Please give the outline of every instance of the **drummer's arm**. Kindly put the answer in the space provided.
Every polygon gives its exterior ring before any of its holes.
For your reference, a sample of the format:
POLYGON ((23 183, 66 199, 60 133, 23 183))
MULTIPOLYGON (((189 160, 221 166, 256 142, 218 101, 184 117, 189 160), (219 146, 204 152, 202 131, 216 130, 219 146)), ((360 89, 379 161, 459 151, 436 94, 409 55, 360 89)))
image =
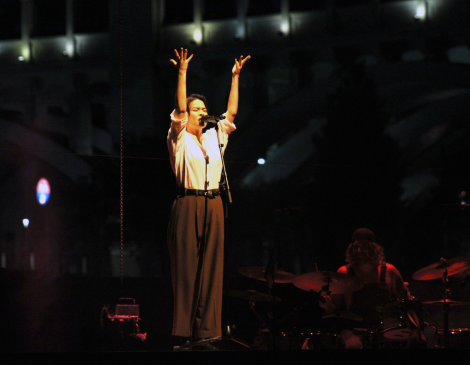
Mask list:
MULTIPOLYGON (((332 313, 339 310, 341 307, 345 299, 344 298, 344 294, 334 294, 328 295, 322 292, 321 295, 324 298, 325 302, 319 301, 319 305, 324 309, 326 313, 332 313)), ((338 273, 347 273, 347 270, 345 266, 344 266, 337 270, 338 273)))
MULTIPOLYGON (((328 295, 324 293, 321 294, 325 301, 325 303, 321 303, 323 302, 319 301, 319 305, 324 309, 326 313, 332 313, 339 310, 341 307, 344 301, 344 294, 334 294, 328 295)), ((347 270, 345 266, 344 266, 337 270, 338 273, 347 273, 347 270)))
POLYGON ((399 272, 393 265, 389 264, 387 264, 387 269, 390 275, 392 293, 396 298, 400 300, 403 299, 408 299, 412 296, 411 295, 402 278, 400 273, 399 272))
POLYGON ((319 306, 324 309, 326 313, 332 313, 338 310, 340 307, 343 300, 343 295, 341 294, 336 294, 328 295, 324 293, 321 293, 322 300, 319 300, 319 306), (326 302, 322 302, 323 299, 326 302))

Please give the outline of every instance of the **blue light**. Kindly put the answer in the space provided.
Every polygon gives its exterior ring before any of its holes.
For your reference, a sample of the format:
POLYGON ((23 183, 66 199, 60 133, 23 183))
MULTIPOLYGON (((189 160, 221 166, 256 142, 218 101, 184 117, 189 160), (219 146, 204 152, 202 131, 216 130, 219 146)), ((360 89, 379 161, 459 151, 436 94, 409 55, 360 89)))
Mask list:
POLYGON ((37 193, 37 198, 39 203, 42 205, 46 204, 49 198, 49 194, 41 193, 37 193))
POLYGON ((265 164, 265 160, 263 158, 259 158, 261 159, 258 159, 258 164, 262 165, 265 164))
POLYGON ((39 204, 43 205, 47 203, 49 199, 50 195, 50 186, 46 178, 41 178, 38 183, 37 186, 37 199, 39 203, 39 204))

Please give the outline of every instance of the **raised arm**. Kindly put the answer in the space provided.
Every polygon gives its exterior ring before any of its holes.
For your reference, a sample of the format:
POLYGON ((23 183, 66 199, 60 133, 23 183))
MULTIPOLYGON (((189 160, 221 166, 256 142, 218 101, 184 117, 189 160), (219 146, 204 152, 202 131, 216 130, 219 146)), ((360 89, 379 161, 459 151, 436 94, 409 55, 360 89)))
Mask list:
POLYGON ((181 48, 180 53, 174 50, 176 57, 176 61, 172 59, 170 60, 178 70, 178 74, 177 89, 175 97, 175 110, 174 117, 177 119, 183 119, 186 115, 186 76, 189 63, 193 56, 187 57, 187 49, 181 48))
POLYGON ((232 70, 232 80, 230 93, 228 103, 226 118, 232 124, 234 120, 237 113, 238 108, 239 88, 239 78, 241 70, 246 61, 252 57, 248 55, 244 60, 242 55, 239 60, 235 59, 235 64, 232 70))

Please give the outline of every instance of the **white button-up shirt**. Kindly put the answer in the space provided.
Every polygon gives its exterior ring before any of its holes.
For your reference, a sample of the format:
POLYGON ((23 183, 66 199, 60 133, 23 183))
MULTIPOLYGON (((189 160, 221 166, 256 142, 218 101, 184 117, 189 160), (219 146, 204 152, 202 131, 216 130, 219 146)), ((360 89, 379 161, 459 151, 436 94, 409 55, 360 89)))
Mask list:
POLYGON ((223 145, 222 150, 222 154, 225 149, 228 141, 228 135, 236 129, 235 125, 224 119, 218 122, 218 133, 214 127, 203 133, 200 144, 196 136, 186 131, 186 126, 188 119, 188 115, 184 118, 180 120, 174 119, 174 111, 170 114, 171 120, 171 126, 168 133, 167 142, 172 170, 175 174, 177 183, 179 188, 204 190, 206 178, 206 156, 208 156, 207 173, 208 189, 218 189, 221 176, 222 167, 219 143, 223 145))

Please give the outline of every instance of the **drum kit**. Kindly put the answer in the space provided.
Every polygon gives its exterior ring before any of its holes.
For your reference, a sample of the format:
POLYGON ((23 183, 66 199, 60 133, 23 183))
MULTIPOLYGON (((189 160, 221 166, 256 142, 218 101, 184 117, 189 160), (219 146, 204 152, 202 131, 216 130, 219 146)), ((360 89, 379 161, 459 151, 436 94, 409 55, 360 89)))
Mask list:
POLYGON ((280 330, 282 323, 296 312, 313 305, 313 301, 323 300, 322 293, 329 295, 340 295, 346 292, 360 290, 361 286, 353 275, 327 271, 319 271, 296 275, 280 270, 274 270, 273 266, 261 267, 252 266, 239 268, 238 272, 245 277, 265 282, 268 288, 268 293, 262 293, 255 290, 232 290, 228 292, 229 296, 248 301, 252 310, 263 324, 257 333, 265 337, 263 341, 255 341, 254 349, 329 349, 348 348, 344 335, 340 330, 342 325, 348 324, 348 333, 358 340, 359 348, 383 349, 394 348, 468 348, 465 341, 470 333, 470 328, 449 329, 449 312, 451 307, 469 305, 470 302, 449 300, 448 277, 454 276, 465 281, 470 276, 470 257, 459 257, 447 260, 443 258, 440 261, 416 271, 411 277, 415 280, 422 281, 442 279, 443 299, 420 302, 413 297, 392 302, 379 310, 380 326, 373 329, 361 327, 362 318, 357 314, 347 311, 341 311, 325 314, 319 318, 320 322, 329 321, 334 324, 330 330, 313 330, 308 328, 284 331, 280 330), (277 320, 272 311, 274 303, 282 301, 271 294, 273 284, 291 284, 312 295, 308 299, 277 320), (423 321, 423 314, 429 314, 424 307, 428 305, 442 307, 444 328, 440 328, 435 320, 435 338, 430 346, 424 334, 424 328, 431 325, 423 321), (254 308, 256 302, 269 302, 268 321, 264 321, 254 308))

